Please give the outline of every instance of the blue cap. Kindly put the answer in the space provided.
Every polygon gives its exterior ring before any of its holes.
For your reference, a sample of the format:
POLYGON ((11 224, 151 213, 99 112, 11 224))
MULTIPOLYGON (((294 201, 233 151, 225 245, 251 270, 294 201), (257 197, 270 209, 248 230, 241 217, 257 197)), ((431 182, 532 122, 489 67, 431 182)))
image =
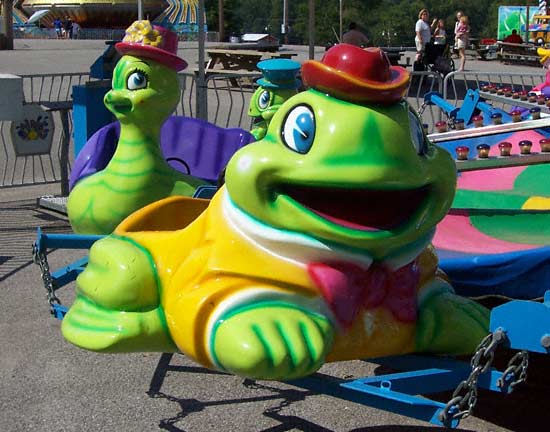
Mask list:
POLYGON ((256 81, 261 86, 266 88, 283 89, 296 89, 300 87, 301 81, 296 77, 301 67, 300 63, 289 59, 271 59, 260 61, 257 66, 264 76, 256 81))

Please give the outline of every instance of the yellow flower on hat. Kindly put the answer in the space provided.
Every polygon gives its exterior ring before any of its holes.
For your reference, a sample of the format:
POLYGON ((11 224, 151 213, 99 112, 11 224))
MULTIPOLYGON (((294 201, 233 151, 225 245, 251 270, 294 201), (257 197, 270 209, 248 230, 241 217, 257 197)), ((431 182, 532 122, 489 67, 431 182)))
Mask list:
POLYGON ((133 43, 140 43, 144 45, 150 45, 156 47, 162 44, 162 36, 157 30, 153 29, 151 23, 147 20, 139 20, 141 21, 136 21, 126 30, 126 34, 122 42, 133 43))

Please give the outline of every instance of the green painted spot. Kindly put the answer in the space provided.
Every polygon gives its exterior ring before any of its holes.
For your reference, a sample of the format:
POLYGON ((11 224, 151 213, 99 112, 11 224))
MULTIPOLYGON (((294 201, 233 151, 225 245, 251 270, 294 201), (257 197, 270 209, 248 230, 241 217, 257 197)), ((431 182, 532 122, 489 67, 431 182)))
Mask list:
POLYGON ((550 178, 550 165, 545 164, 543 165, 539 165, 529 166, 519 174, 514 183, 514 188, 520 192, 522 192, 531 196, 543 196, 550 197, 550 181, 547 180, 550 178))
POLYGON ((519 214, 501 215, 471 215, 470 219, 473 226, 483 233, 501 240, 519 243, 524 243, 536 245, 546 245, 550 244, 550 214, 529 214, 527 211, 519 214))
POLYGON ((498 192, 484 191, 458 190, 452 205, 452 209, 520 209, 527 199, 528 196, 520 194, 515 191, 508 191, 498 192))

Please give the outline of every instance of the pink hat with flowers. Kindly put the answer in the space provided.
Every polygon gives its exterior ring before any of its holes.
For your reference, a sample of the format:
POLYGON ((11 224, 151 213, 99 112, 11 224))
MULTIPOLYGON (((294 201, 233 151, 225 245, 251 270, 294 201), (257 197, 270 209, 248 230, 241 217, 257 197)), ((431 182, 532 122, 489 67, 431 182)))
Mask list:
POLYGON ((176 33, 160 26, 153 25, 147 20, 136 21, 126 30, 126 34, 122 41, 114 46, 121 55, 133 55, 137 57, 143 57, 153 60, 177 71, 181 71, 187 67, 187 62, 181 58, 177 56, 178 37, 176 33))

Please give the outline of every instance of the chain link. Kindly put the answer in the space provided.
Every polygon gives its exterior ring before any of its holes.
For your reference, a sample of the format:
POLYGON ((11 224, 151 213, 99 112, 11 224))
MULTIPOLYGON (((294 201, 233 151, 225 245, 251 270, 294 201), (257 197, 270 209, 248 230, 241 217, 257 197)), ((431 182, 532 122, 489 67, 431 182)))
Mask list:
POLYGON ((55 305, 61 305, 61 302, 55 293, 55 286, 51 274, 46 254, 41 249, 40 251, 36 244, 33 245, 33 260, 40 268, 42 281, 47 292, 47 300, 50 306, 50 313, 55 316, 55 305))
POLYGON ((424 102, 418 110, 417 113, 420 115, 418 116, 422 116, 428 104, 427 102, 424 102))
POLYGON ((503 389, 508 383, 508 387, 511 393, 517 385, 526 381, 527 375, 527 371, 529 360, 529 356, 527 351, 520 351, 513 356, 509 361, 506 369, 496 383, 499 388, 503 389))
POLYGON ((447 425, 453 420, 461 420, 470 416, 477 402, 478 390, 478 380, 480 375, 488 371, 492 364, 494 359, 494 353, 500 343, 504 341, 505 335, 503 331, 499 330, 486 336, 479 344, 470 362, 471 366, 471 371, 467 379, 460 382, 454 391, 451 398, 439 415, 439 419, 443 424, 447 425))

